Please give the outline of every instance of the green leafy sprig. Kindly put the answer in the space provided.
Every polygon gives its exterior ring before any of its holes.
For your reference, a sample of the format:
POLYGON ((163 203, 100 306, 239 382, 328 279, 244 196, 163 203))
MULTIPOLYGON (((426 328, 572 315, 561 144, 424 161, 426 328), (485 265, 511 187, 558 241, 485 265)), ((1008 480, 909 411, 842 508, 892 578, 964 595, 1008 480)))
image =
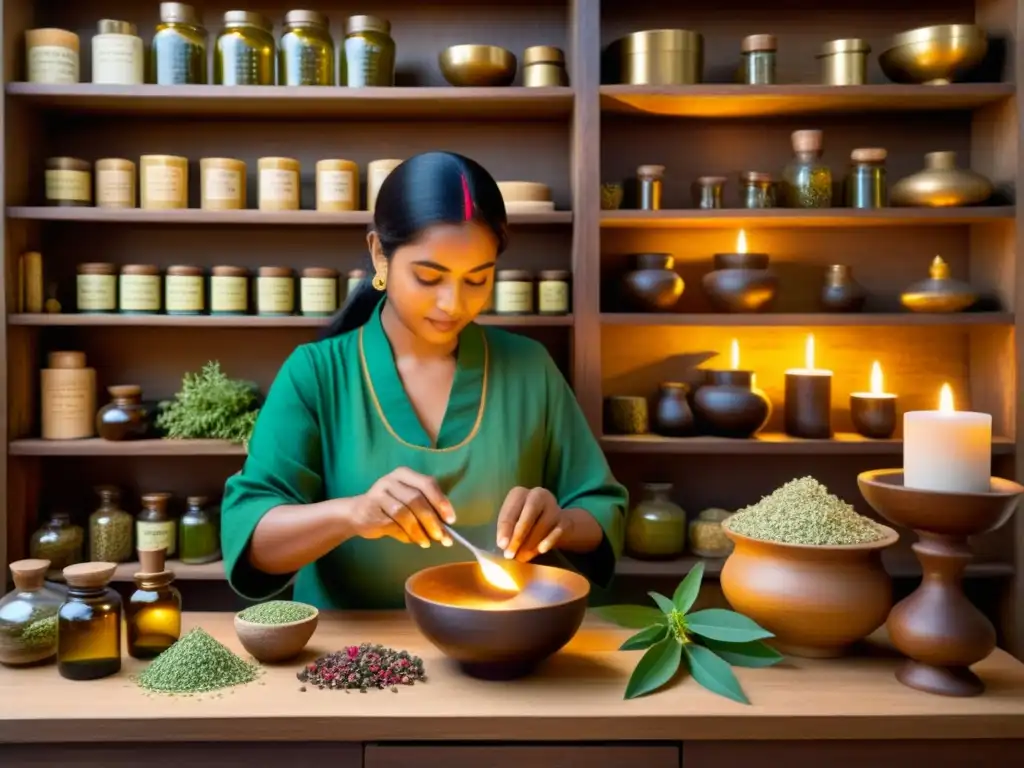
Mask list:
POLYGON ((656 592, 649 593, 657 606, 615 605, 597 609, 598 614, 620 626, 641 630, 621 644, 620 651, 646 650, 626 685, 625 698, 631 699, 653 692, 670 682, 682 669, 689 672, 696 682, 712 692, 745 704, 750 704, 731 667, 761 668, 771 666, 782 660, 782 655, 762 641, 774 636, 750 619, 733 611, 715 608, 688 613, 697 599, 704 573, 704 564, 698 562, 677 587, 671 600, 656 592))
POLYGON ((256 387, 252 383, 227 377, 221 370, 219 362, 211 361, 206 364, 199 373, 186 373, 180 390, 173 401, 163 404, 157 418, 157 426, 166 432, 167 437, 174 439, 218 439, 246 445, 252 433, 258 411, 256 387))

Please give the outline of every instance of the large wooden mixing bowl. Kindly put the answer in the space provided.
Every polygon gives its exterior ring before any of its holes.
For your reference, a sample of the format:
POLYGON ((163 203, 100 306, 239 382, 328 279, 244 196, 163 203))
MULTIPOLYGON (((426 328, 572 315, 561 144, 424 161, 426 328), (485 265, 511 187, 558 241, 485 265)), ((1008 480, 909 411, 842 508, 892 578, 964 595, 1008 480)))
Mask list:
POLYGON ((415 573, 405 582, 406 606, 414 622, 427 639, 471 676, 489 679, 511 679, 528 674, 543 661, 561 649, 577 632, 584 618, 590 587, 584 576, 556 567, 510 562, 509 569, 523 590, 511 597, 487 585, 475 561, 436 566, 415 573))

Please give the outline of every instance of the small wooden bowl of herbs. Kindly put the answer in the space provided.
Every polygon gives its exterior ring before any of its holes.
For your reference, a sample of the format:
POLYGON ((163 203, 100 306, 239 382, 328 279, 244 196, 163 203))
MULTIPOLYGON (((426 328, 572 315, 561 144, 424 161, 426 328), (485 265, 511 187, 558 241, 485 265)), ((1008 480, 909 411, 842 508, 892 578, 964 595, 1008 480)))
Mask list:
POLYGON ((295 657, 305 648, 315 631, 318 623, 319 610, 313 606, 300 602, 276 600, 253 605, 237 613, 234 618, 234 628, 243 648, 258 661, 268 663, 287 661, 295 657))

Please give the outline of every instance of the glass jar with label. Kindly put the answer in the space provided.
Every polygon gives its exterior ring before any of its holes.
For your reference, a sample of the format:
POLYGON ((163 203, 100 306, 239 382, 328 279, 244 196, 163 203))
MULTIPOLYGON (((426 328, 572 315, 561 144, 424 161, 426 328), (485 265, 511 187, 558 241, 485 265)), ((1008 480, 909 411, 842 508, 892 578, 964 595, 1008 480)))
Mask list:
POLYGON ((43 526, 34 533, 30 540, 29 548, 32 558, 50 560, 50 566, 47 572, 47 580, 63 581, 62 571, 65 567, 82 562, 83 558, 84 533, 81 527, 72 523, 70 515, 65 512, 53 512, 43 526))
POLYGON ((45 174, 45 197, 47 205, 65 207, 88 206, 92 205, 92 194, 91 163, 80 159, 69 157, 53 157, 47 159, 45 174))
POLYGON ((316 162, 316 210, 323 212, 357 211, 359 194, 359 174, 358 165, 353 161, 342 159, 326 159, 316 162))
POLYGON ((117 267, 111 263, 84 263, 78 265, 76 281, 76 303, 77 311, 81 313, 112 313, 117 311, 117 267))
POLYGON ((107 562, 89 562, 66 567, 63 573, 68 585, 68 592, 58 612, 57 653, 58 672, 64 677, 73 680, 95 680, 115 674, 121 670, 121 642, 122 602, 117 592, 107 586, 116 571, 116 564, 107 562))
POLYGON ((335 85, 335 46, 329 30, 329 19, 322 13, 306 10, 292 10, 285 15, 283 31, 280 41, 278 75, 279 84, 291 86, 297 85, 326 86, 335 85))
POLYGON ((99 410, 96 417, 97 432, 102 439, 110 441, 122 441, 150 438, 152 424, 154 420, 153 407, 142 404, 142 389, 137 385, 114 385, 107 388, 111 401, 99 410))
POLYGON ((125 607, 126 644, 130 657, 141 659, 154 658, 175 643, 180 637, 182 604, 180 592, 173 586, 174 573, 166 568, 165 560, 166 552, 161 548, 147 549, 139 548, 139 571, 133 575, 136 586, 125 607))
POLYGON ((177 2, 160 2, 160 21, 156 27, 151 46, 152 70, 156 84, 162 85, 207 84, 207 31, 201 25, 195 10, 192 6, 177 2))
POLYGON ((350 297, 362 281, 363 282, 367 277, 367 271, 364 269, 354 269, 349 271, 347 275, 345 299, 346 300, 350 297))
POLYGON ((210 310, 212 315, 244 315, 248 313, 249 299, 249 287, 248 272, 244 267, 228 266, 216 266, 211 269, 210 294, 210 310))
POLYGON ((261 267, 258 271, 256 297, 256 310, 259 315, 268 316, 288 316, 293 314, 295 309, 294 282, 294 274, 292 269, 285 267, 261 267))
POLYGON ((188 158, 169 155, 143 155, 140 159, 140 183, 141 209, 161 210, 183 209, 188 207, 188 158))
POLYGON ((231 158, 202 158, 200 164, 201 208, 205 210, 238 210, 245 209, 247 204, 246 183, 246 165, 244 161, 231 158))
POLYGON ((216 40, 214 55, 214 84, 235 86, 242 85, 275 85, 275 58, 276 46, 271 22, 260 13, 235 10, 224 13, 224 28, 216 40))
POLYGON ((393 170, 399 166, 403 161, 399 159, 378 159, 370 162, 367 167, 367 210, 373 213, 380 187, 393 170))
POLYGON ((120 507, 121 492, 116 486, 103 485, 95 489, 100 501, 98 508, 89 516, 89 557, 92 562, 102 561, 118 563, 129 561, 133 554, 133 517, 120 507))
POLYGON ((0 664, 12 666, 32 665, 49 660, 55 655, 57 647, 57 612, 64 599, 56 590, 46 585, 45 576, 50 563, 44 559, 26 559, 13 562, 9 565, 15 589, 0 599, 0 664))
POLYGON ((135 163, 127 159, 115 158, 105 158, 96 161, 95 170, 96 206, 104 208, 136 208, 136 168, 135 163))
POLYGON ((26 61, 26 78, 29 83, 50 84, 77 84, 80 80, 80 43, 78 35, 66 30, 55 28, 28 29, 25 33, 26 61))
POLYGON ((168 315, 201 315, 205 310, 205 296, 204 273, 201 267, 189 265, 173 265, 168 267, 165 279, 165 308, 168 315))
POLYGON ((97 33, 92 39, 92 80, 94 84, 136 85, 144 83, 144 48, 142 38, 138 36, 136 25, 126 21, 107 19, 100 19, 97 26, 97 33))
POLYGON ((161 311, 161 286, 160 269, 155 265, 131 264, 121 267, 119 283, 120 304, 119 308, 121 313, 128 314, 155 314, 161 311))
POLYGON ((571 273, 567 270, 543 270, 539 274, 537 290, 538 300, 538 310, 541 315, 564 315, 570 312, 570 289, 571 273))
POLYGON ((300 278, 300 313, 305 316, 329 316, 338 310, 338 272, 332 268, 313 267, 303 269, 300 278))
POLYGON ((136 518, 136 549, 166 549, 168 557, 177 554, 177 529, 176 522, 167 509, 172 494, 163 492, 144 494, 141 499, 142 508, 136 518))
POLYGON ((499 270, 496 275, 495 288, 495 312, 500 315, 525 315, 534 313, 534 292, 535 288, 532 274, 525 270, 499 270))
POLYGON ((258 184, 259 191, 258 200, 259 211, 283 211, 300 210, 300 164, 297 159, 281 157, 265 157, 258 160, 259 175, 258 184))
POLYGON ((390 34, 390 23, 384 19, 367 15, 352 16, 347 20, 344 47, 344 55, 341 59, 339 83, 346 84, 350 87, 385 87, 394 85, 395 71, 396 45, 390 34))
POLYGON ((216 518, 207 508, 208 499, 203 496, 189 496, 186 501, 187 508, 179 523, 180 558, 183 563, 192 564, 200 564, 217 561, 221 558, 218 528, 216 518))

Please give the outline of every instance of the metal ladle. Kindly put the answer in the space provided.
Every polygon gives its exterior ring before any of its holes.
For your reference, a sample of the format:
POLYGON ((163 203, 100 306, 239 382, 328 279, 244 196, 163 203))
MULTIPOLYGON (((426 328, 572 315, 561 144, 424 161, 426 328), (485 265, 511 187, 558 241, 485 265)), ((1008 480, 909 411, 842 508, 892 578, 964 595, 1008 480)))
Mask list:
POLYGON ((469 550, 475 557, 485 578, 490 584, 499 589, 510 592, 516 592, 520 591, 520 586, 506 568, 504 558, 500 556, 477 547, 447 524, 441 524, 445 531, 453 540, 469 550))

